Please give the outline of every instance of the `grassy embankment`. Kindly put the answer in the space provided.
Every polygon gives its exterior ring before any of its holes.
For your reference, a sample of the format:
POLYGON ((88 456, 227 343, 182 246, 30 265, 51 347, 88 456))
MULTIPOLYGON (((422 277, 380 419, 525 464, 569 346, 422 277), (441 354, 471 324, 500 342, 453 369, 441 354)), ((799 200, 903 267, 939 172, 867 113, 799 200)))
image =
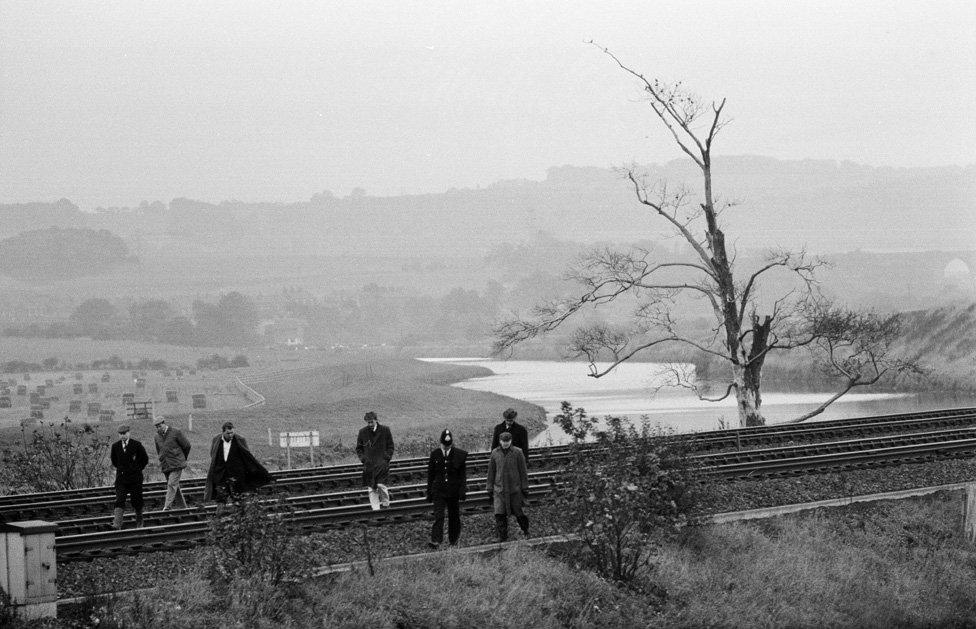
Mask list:
POLYGON ((193 571, 170 583, 156 595, 95 612, 103 627, 119 620, 138 621, 148 627, 196 627, 243 623, 248 626, 427 627, 495 626, 574 627, 833 626, 860 627, 927 626, 976 626, 976 554, 962 532, 960 494, 943 494, 921 499, 863 505, 753 522, 695 528, 656 554, 655 567, 641 573, 634 589, 616 587, 586 570, 585 554, 574 550, 550 556, 521 547, 490 558, 442 555, 436 560, 400 565, 378 564, 375 577, 361 571, 306 582, 288 592, 283 589, 261 598, 241 596, 220 597, 193 571))

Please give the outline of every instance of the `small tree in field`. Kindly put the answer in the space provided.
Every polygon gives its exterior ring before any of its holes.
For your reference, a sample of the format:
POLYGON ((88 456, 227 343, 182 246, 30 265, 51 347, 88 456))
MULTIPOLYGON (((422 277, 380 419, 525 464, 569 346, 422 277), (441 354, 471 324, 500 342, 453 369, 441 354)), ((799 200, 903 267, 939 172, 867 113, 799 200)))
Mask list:
POLYGON ((11 485, 28 488, 33 491, 45 491, 71 489, 97 486, 105 483, 109 468, 107 456, 110 445, 110 437, 99 434, 99 429, 88 424, 73 425, 63 422, 59 424, 51 423, 33 430, 28 434, 26 427, 22 427, 22 437, 20 445, 5 452, 5 473, 11 485))
POLYGON ((645 422, 639 429, 618 418, 607 417, 607 430, 596 430, 596 421, 586 415, 584 409, 575 409, 567 402, 562 403, 562 413, 555 418, 559 425, 576 440, 572 452, 572 461, 567 467, 566 487, 558 492, 556 512, 563 514, 567 527, 578 534, 591 553, 594 567, 603 577, 622 582, 631 582, 640 569, 650 565, 656 545, 672 537, 685 525, 688 512, 695 502, 697 483, 694 468, 681 441, 675 437, 653 432, 645 422), (583 439, 594 438, 596 443, 583 445, 583 439))
MULTIPOLYGON (((678 346, 691 350, 699 359, 720 361, 727 370, 718 383, 718 394, 711 394, 712 383, 704 382, 691 371, 675 368, 669 385, 690 388, 703 400, 718 401, 735 397, 740 426, 763 425, 761 388, 765 361, 771 352, 792 350, 812 344, 823 327, 807 315, 831 310, 817 289, 816 273, 825 263, 802 252, 772 249, 760 263, 748 269, 736 264, 735 249, 726 243, 722 212, 734 204, 720 202, 713 187, 713 149, 715 140, 728 121, 723 116, 726 100, 706 104, 679 84, 647 78, 624 64, 611 51, 601 49, 619 68, 637 80, 653 113, 685 156, 691 159, 701 186, 697 192, 649 180, 636 165, 623 171, 638 203, 686 245, 689 253, 654 256, 651 251, 640 249, 620 251, 607 248, 586 253, 566 275, 581 288, 573 298, 537 305, 527 316, 514 318, 495 328, 495 352, 511 351, 518 343, 549 333, 589 310, 615 303, 633 303, 629 325, 612 326, 597 320, 576 329, 569 351, 590 361, 590 375, 599 379, 623 363, 655 347, 678 346), (695 307, 711 315, 708 327, 679 319, 679 305, 695 307), (762 294, 763 282, 776 272, 788 287, 774 294, 762 294), (610 357, 607 368, 596 366, 601 357, 610 357)), ((842 394, 851 389, 849 376, 854 375, 855 386, 873 381, 869 372, 835 371, 844 381, 842 394)), ((887 356, 888 341, 873 344, 876 356, 887 356)), ((856 326, 844 334, 857 334, 856 326)))

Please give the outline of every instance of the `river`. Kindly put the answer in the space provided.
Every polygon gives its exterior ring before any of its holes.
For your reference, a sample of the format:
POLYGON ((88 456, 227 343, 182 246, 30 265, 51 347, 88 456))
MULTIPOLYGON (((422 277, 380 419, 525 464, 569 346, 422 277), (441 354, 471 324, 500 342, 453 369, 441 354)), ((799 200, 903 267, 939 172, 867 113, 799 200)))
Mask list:
MULTIPOLYGON (((646 416, 652 424, 683 432, 719 429, 723 421, 734 427, 738 422, 734 397, 716 403, 699 400, 690 390, 667 388, 654 389, 661 382, 658 374, 663 366, 653 363, 622 363, 610 374, 599 379, 589 377, 586 363, 577 362, 545 361, 506 361, 478 358, 423 358, 419 360, 483 366, 493 371, 494 375, 466 380, 453 385, 462 388, 492 392, 524 400, 542 406, 551 417, 559 413, 562 400, 584 408, 590 416, 619 415, 634 419, 646 416)), ((976 406, 976 395, 940 393, 848 393, 810 422, 863 416, 976 406)), ((799 392, 764 390, 762 410, 769 424, 789 420, 813 409, 830 397, 831 393, 799 392)), ((539 446, 566 442, 567 436, 557 427, 551 424, 545 431, 533 437, 532 443, 539 446)))

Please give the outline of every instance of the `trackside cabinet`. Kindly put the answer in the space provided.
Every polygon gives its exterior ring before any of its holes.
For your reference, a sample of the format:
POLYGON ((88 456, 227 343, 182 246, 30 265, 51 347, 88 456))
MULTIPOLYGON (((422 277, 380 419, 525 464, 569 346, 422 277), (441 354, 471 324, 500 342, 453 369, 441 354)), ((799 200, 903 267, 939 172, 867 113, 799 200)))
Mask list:
POLYGON ((44 521, 32 520, 0 524, 0 585, 8 594, 19 617, 27 619, 56 616, 57 595, 55 541, 56 524, 44 521))

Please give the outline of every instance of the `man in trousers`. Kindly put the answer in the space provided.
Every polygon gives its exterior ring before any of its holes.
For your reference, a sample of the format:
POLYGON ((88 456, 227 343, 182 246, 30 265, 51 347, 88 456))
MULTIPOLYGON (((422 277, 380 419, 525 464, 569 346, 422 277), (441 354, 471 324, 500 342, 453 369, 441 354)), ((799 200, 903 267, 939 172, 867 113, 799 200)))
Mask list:
POLYGON ((115 486, 116 498, 113 516, 112 528, 117 530, 122 528, 126 497, 128 496, 135 512, 135 528, 143 527, 143 471, 148 463, 148 455, 143 445, 137 440, 130 438, 130 426, 123 424, 118 429, 120 439, 112 444, 110 452, 111 463, 116 469, 115 486))
POLYGON ((461 530, 460 507, 459 503, 466 499, 466 461, 468 453, 464 450, 454 446, 452 433, 445 429, 440 436, 440 447, 432 451, 429 458, 427 480, 427 500, 433 503, 434 520, 431 531, 430 548, 437 549, 443 540, 445 509, 448 516, 448 541, 451 546, 457 546, 461 530))
POLYGON ((382 507, 388 507, 390 502, 389 490, 385 484, 389 475, 389 464, 394 451, 394 444, 391 432, 387 426, 379 424, 377 414, 371 410, 365 414, 364 419, 366 426, 361 429, 357 436, 356 453, 363 465, 363 483, 368 489, 369 500, 373 510, 378 510, 382 507))
POLYGON ((208 501, 212 499, 219 503, 224 503, 228 500, 236 500, 241 494, 254 492, 260 487, 272 482, 272 476, 262 464, 253 456, 244 437, 235 433, 234 423, 228 421, 222 425, 220 434, 213 438, 210 450, 210 464, 208 470, 204 499, 208 501))
POLYGON ((183 508, 187 506, 180 485, 181 476, 187 464, 187 459, 191 447, 189 442, 183 434, 177 428, 169 426, 165 417, 159 416, 154 421, 157 433, 154 438, 161 469, 167 481, 167 490, 163 510, 169 510, 175 502, 178 495, 183 508))
POLYGON ((500 445, 491 452, 488 469, 486 486, 493 499, 493 510, 495 517, 498 542, 505 542, 508 538, 508 524, 509 516, 514 515, 525 536, 529 535, 529 521, 523 510, 523 502, 528 496, 528 482, 526 461, 520 449, 512 444, 512 434, 503 431, 499 438, 500 445))
POLYGON ((493 450, 499 446, 499 438, 502 433, 506 432, 512 435, 513 446, 519 448, 528 463, 529 456, 528 434, 527 429, 516 421, 517 411, 512 408, 508 408, 503 413, 503 421, 498 424, 494 427, 492 441, 490 449, 493 450))

